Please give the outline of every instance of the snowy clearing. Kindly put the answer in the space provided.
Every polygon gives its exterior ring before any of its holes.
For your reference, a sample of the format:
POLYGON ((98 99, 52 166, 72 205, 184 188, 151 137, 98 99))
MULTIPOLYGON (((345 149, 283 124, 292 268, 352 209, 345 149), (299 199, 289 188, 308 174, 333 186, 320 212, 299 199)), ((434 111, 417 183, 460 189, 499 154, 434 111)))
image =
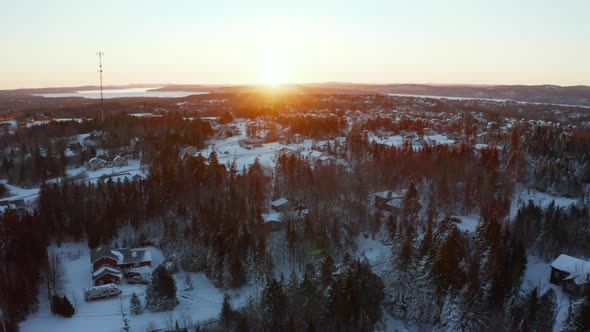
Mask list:
MULTIPOLYGON (((190 323, 205 322, 216 318, 220 311, 223 298, 223 291, 213 286, 203 273, 190 273, 194 289, 188 291, 184 290, 185 273, 178 273, 174 275, 176 282, 179 304, 172 312, 148 312, 135 316, 130 314, 129 307, 130 295, 135 292, 144 305, 146 285, 132 285, 122 282, 120 286, 122 294, 116 297, 88 302, 84 301, 83 289, 92 286, 90 252, 86 244, 82 243, 66 243, 59 248, 50 245, 49 249, 61 254, 65 275, 62 293, 68 297, 76 309, 76 314, 71 318, 64 318, 52 315, 50 309, 45 290, 40 288, 40 307, 38 311, 30 315, 19 327, 24 331, 91 331, 120 332, 123 325, 123 318, 128 318, 132 331, 144 331, 148 328, 166 328, 171 316, 173 322, 177 320, 181 323, 190 323), (71 260, 71 253, 81 253, 79 258, 71 260)), ((241 289, 229 291, 233 305, 243 305, 249 296, 254 294, 254 287, 245 287, 241 289)), ((151 251, 153 268, 164 261, 164 257, 159 249, 152 247, 146 247, 151 251)))
POLYGON ((528 256, 526 268, 522 284, 522 290, 527 291, 537 287, 540 295, 545 293, 550 287, 555 291, 558 311, 555 324, 553 328, 555 332, 560 331, 563 323, 567 317, 569 305, 570 305, 570 298, 562 292, 562 290, 560 286, 549 283, 551 269, 550 264, 545 262, 540 258, 536 256, 528 256))

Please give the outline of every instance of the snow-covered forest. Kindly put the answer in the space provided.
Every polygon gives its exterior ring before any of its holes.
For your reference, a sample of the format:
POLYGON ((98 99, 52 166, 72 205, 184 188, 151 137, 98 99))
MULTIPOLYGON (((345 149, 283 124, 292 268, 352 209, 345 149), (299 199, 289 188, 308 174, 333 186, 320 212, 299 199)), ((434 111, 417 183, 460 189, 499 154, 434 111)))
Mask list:
MULTIPOLYGON (((154 101, 107 102, 105 122, 99 121, 92 109, 31 110, 18 116, 21 125, 8 127, 0 137, 0 194, 3 198, 0 239, 0 307, 8 330, 39 328, 45 322, 59 331, 83 326, 84 319, 71 295, 92 284, 89 251, 104 245, 120 248, 147 248, 161 256, 147 272, 147 285, 133 285, 121 280, 122 300, 102 299, 114 330, 265 331, 580 331, 590 330, 589 278, 576 279, 581 293, 572 295, 550 282, 552 262, 563 254, 584 260, 590 257, 590 115, 582 108, 497 101, 436 99, 377 95, 306 95, 212 94, 154 101), (214 305, 201 313, 186 303, 197 294, 214 305), (75 246, 83 258, 69 262, 54 253, 75 246), (71 279, 88 274, 84 283, 71 279)), ((89 331, 100 327, 84 326, 89 331)))

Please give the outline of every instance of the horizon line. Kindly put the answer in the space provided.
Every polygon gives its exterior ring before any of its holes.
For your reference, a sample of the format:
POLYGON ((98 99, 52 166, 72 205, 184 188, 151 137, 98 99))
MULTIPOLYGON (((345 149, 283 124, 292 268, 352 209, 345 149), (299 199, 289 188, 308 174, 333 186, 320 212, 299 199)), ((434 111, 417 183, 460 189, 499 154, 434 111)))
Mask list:
MULTIPOLYGON (((329 84, 369 85, 385 86, 392 85, 415 85, 438 86, 454 86, 477 87, 512 86, 526 86, 530 87, 539 86, 552 86, 564 88, 581 87, 590 87, 590 83, 586 84, 564 85, 548 83, 536 84, 512 83, 423 83, 401 82, 391 82, 387 83, 379 82, 363 82, 341 81, 313 81, 311 82, 288 82, 275 84, 253 83, 162 83, 120 83, 103 85, 103 88, 112 87, 116 88, 133 86, 142 87, 148 87, 187 86, 219 87, 262 86, 277 86, 300 85, 329 84)), ((98 87, 100 85, 90 84, 83 85, 67 85, 61 86, 57 85, 49 86, 25 87, 13 88, 0 88, 0 91, 11 91, 45 89, 91 88, 98 87)))

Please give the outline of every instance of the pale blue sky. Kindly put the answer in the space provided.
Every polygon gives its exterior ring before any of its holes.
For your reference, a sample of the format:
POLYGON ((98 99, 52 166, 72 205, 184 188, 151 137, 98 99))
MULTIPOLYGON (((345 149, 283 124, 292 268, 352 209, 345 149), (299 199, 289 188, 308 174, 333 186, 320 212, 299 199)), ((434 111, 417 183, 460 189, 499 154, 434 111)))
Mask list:
POLYGON ((260 83, 268 73, 281 72, 281 78, 296 82, 341 81, 376 83, 454 83, 590 85, 590 0, 502 0, 332 1, 145 1, 4 0, 0 6, 1 18, 0 88, 93 85, 98 83, 96 50, 105 52, 105 84, 150 83, 260 83))

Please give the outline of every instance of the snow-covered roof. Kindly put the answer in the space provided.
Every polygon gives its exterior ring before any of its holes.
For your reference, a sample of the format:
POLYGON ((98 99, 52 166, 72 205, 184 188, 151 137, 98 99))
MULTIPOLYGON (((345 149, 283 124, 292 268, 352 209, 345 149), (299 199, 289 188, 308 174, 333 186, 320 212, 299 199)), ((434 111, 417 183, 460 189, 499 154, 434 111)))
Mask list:
POLYGON ((401 208, 402 202, 402 201, 401 197, 394 197, 386 203, 384 204, 390 207, 399 208, 401 208))
POLYGON ((280 206, 285 204, 289 202, 286 198, 282 197, 276 200, 271 203, 272 206, 280 206))
POLYGON ((117 249, 113 249, 109 246, 105 245, 102 245, 92 250, 91 251, 91 262, 93 263, 103 257, 108 257, 117 260, 117 265, 134 263, 139 262, 152 261, 151 252, 147 249, 133 249, 127 248, 117 249))
POLYGON ((374 194, 376 196, 384 199, 388 199, 401 198, 402 196, 390 190, 387 191, 379 192, 378 192, 374 194))
POLYGON ((133 249, 126 248, 122 249, 117 249, 113 251, 118 253, 120 258, 118 261, 118 264, 127 264, 143 262, 150 261, 151 263, 151 252, 147 249, 133 249))
POLYGON ((105 274, 109 274, 122 278, 122 274, 119 268, 116 268, 108 265, 104 265, 102 266, 92 273, 93 279, 96 279, 105 274))
POLYGON ((102 245, 94 249, 92 249, 90 253, 91 263, 95 262, 101 258, 106 257, 113 259, 118 260, 118 256, 117 255, 113 253, 113 251, 111 247, 106 245, 102 245))
POLYGON ((276 213, 270 213, 262 214, 263 222, 266 223, 275 223, 282 222, 282 213, 278 212, 274 212, 276 213))
POLYGON ((97 286, 89 287, 84 289, 85 292, 96 291, 100 290, 113 289, 118 289, 118 287, 116 284, 110 283, 108 284, 106 284, 97 286))
POLYGON ((108 162, 103 159, 95 157, 94 157, 92 158, 87 162, 91 163, 96 162, 102 163, 106 163, 108 162))
POLYGON ((321 157, 322 153, 318 151, 312 150, 314 151, 309 152, 309 156, 313 158, 317 158, 321 157))
POLYGON ((111 250, 111 253, 117 257, 117 264, 121 264, 124 260, 124 256, 123 255, 120 251, 116 250, 111 250))
POLYGON ((570 273, 570 275, 563 280, 573 280, 577 284, 582 284, 590 282, 589 278, 590 270, 590 262, 567 255, 561 254, 551 265, 552 268, 562 271, 570 273))
POLYGON ((137 117, 141 118, 141 117, 145 118, 154 117, 160 117, 163 115, 148 113, 130 113, 129 116, 133 117, 137 117))

